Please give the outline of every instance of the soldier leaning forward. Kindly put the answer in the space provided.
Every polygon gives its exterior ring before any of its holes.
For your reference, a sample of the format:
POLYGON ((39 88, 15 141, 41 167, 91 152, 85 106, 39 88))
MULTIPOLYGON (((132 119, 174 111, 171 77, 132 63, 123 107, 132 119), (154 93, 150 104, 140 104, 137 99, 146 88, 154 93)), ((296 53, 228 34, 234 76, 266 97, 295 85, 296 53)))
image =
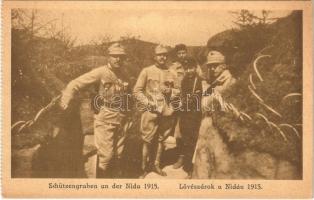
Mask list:
POLYGON ((173 108, 170 103, 172 98, 178 94, 178 90, 174 88, 174 82, 175 78, 166 65, 166 62, 168 54, 168 49, 160 45, 155 48, 155 64, 151 66, 144 68, 140 74, 133 92, 136 99, 145 110, 142 114, 141 119, 140 131, 142 136, 143 143, 142 160, 142 168, 143 172, 142 179, 150 170, 148 160, 153 161, 153 157, 151 156, 151 152, 154 152, 152 143, 155 137, 158 142, 155 159, 152 168, 152 170, 161 175, 166 177, 166 173, 161 170, 160 166, 161 156, 164 149, 163 142, 173 131, 174 127, 174 121, 173 108))
MULTIPOLYGON (((117 163, 116 167, 120 167, 119 162, 124 146, 125 133, 123 132, 126 121, 127 102, 123 102, 123 100, 128 100, 127 95, 130 93, 128 77, 124 72, 123 67, 123 62, 126 54, 124 48, 117 43, 112 44, 108 49, 109 57, 109 61, 107 65, 95 69, 71 81, 67 86, 62 93, 62 96, 60 104, 65 110, 69 103, 76 93, 87 86, 95 83, 99 83, 99 87, 98 96, 96 96, 95 105, 93 105, 99 109, 98 113, 94 115, 94 127, 95 145, 97 149, 98 162, 97 167, 97 177, 109 177, 111 174, 108 169, 113 157, 115 156, 117 163)), ((120 170, 116 169, 116 171, 121 172, 120 170)))

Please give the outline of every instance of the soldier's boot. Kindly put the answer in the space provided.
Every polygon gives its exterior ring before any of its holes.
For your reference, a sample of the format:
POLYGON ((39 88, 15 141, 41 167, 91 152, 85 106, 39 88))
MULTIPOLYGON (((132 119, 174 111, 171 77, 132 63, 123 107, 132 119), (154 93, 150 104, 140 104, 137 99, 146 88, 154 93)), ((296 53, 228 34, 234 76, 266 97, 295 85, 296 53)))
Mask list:
POLYGON ((190 171, 187 173, 187 175, 186 179, 192 179, 192 173, 194 172, 190 171))
POLYGON ((142 157, 142 161, 141 165, 142 173, 139 178, 142 179, 144 179, 148 173, 148 159, 149 151, 149 147, 148 145, 150 144, 145 143, 143 144, 142 157))
POLYGON ((108 174, 106 170, 101 170, 103 169, 98 168, 96 174, 96 178, 108 178, 108 174))
POLYGON ((158 143, 158 146, 156 154, 155 163, 154 161, 153 171, 154 171, 158 174, 162 176, 167 176, 167 174, 163 171, 162 170, 160 167, 161 155, 162 157, 163 149, 163 145, 162 143, 158 143))
POLYGON ((190 162, 187 160, 188 156, 186 156, 186 158, 185 162, 183 166, 183 170, 187 172, 188 176, 187 174, 187 179, 191 179, 192 177, 193 170, 193 166, 192 162, 190 162))
POLYGON ((140 179, 144 179, 149 172, 148 171, 147 161, 144 161, 143 159, 142 164, 142 173, 139 177, 140 179))
POLYGON ((191 146, 185 146, 185 153, 184 151, 185 158, 184 156, 183 170, 187 172, 187 173, 192 175, 193 169, 193 162, 192 164, 193 155, 195 147, 195 144, 194 146, 190 145, 191 146))
POLYGON ((184 155, 179 155, 177 162, 173 165, 174 170, 175 169, 178 169, 182 167, 184 164, 184 155))
POLYGON ((108 170, 106 170, 102 169, 97 166, 96 171, 96 178, 110 178, 109 174, 110 174, 108 170))
POLYGON ((123 169, 122 165, 123 167, 121 160, 121 158, 117 158, 116 160, 115 167, 115 171, 114 173, 116 178, 123 178, 123 169))
POLYGON ((184 146, 183 142, 181 138, 177 138, 176 141, 177 149, 179 156, 177 161, 173 166, 174 169, 178 169, 182 167, 184 164, 184 146))
POLYGON ((99 158, 97 154, 96 167, 95 165, 96 169, 96 178, 107 178, 111 177, 109 175, 110 173, 108 169, 106 169, 106 170, 99 167, 99 158))

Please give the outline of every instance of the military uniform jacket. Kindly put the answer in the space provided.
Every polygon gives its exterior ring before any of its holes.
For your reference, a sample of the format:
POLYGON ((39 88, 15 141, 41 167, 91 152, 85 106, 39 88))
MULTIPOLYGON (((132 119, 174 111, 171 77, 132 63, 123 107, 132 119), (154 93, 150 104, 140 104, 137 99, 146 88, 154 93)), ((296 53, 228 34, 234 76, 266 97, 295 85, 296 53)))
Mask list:
POLYGON ((143 69, 140 74, 134 88, 133 94, 137 101, 139 101, 142 105, 147 106, 149 101, 163 101, 165 100, 165 96, 164 92, 167 84, 172 84, 171 88, 174 88, 174 85, 175 77, 173 73, 171 73, 169 69, 163 69, 159 68, 155 65, 153 65, 143 69))
POLYGON ((121 105, 125 105, 125 102, 117 102, 116 99, 125 99, 125 95, 127 95, 129 90, 128 79, 123 75, 114 73, 111 69, 111 67, 108 63, 107 65, 95 69, 89 72, 84 74, 73 80, 69 83, 63 92, 63 96, 70 101, 77 92, 82 89, 91 84, 99 82, 99 86, 98 97, 102 99, 104 103, 101 107, 99 113, 95 115, 95 119, 101 121, 118 124, 121 122, 125 115, 124 114, 125 108, 121 105), (116 104, 121 104, 120 106, 116 104))
POLYGON ((236 83, 236 79, 232 76, 229 70, 226 70, 221 73, 221 75, 213 82, 216 82, 215 86, 211 87, 208 87, 210 88, 206 90, 206 94, 202 99, 202 105, 203 111, 210 111, 209 108, 212 108, 212 103, 214 94, 218 94, 221 95, 222 98, 224 98, 227 91, 231 89, 234 84, 236 83), (206 95, 209 93, 211 95, 206 95))
POLYGON ((230 87, 236 83, 236 79, 232 76, 229 70, 224 70, 221 74, 215 81, 217 84, 216 83, 214 88, 213 86, 213 89, 214 91, 219 93, 223 96, 225 92, 229 89, 230 89, 230 87))

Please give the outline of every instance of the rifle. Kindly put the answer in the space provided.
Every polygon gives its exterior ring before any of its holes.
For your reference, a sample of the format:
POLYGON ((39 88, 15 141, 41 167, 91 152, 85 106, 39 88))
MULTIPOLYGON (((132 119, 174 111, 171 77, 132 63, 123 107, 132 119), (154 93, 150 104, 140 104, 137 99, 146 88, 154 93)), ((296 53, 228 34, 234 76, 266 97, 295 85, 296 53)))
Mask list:
POLYGON ((39 110, 33 119, 26 121, 19 121, 15 123, 11 126, 11 133, 15 134, 19 134, 30 128, 35 125, 38 121, 57 105, 58 105, 60 98, 61 100, 61 95, 56 96, 58 97, 53 98, 49 104, 43 108, 39 110))

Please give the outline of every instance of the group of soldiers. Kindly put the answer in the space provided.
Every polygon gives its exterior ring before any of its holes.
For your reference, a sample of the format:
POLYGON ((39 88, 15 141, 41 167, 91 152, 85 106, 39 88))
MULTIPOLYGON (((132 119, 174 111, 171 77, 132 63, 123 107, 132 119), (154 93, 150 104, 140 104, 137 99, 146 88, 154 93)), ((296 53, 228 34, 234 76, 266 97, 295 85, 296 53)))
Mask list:
POLYGON ((136 109, 141 112, 140 126, 139 130, 143 141, 141 166, 142 172, 140 178, 144 178, 149 172, 153 171, 162 176, 168 176, 161 168, 161 159, 165 148, 164 143, 170 134, 175 137, 178 154, 177 162, 172 167, 177 169, 183 167, 190 177, 193 170, 192 158, 195 151, 200 126, 204 117, 210 117, 210 110, 203 110, 211 101, 212 92, 224 94, 222 93, 235 82, 225 63, 225 56, 219 51, 209 51, 204 69, 200 67, 195 59, 189 56, 186 45, 180 44, 175 46, 176 61, 168 65, 169 48, 159 44, 154 50, 154 65, 143 68, 133 88, 131 88, 129 74, 125 73, 124 66, 126 55, 125 49, 120 43, 114 43, 108 49, 108 64, 93 70, 71 81, 63 91, 59 106, 66 110, 70 102, 78 91, 94 83, 99 84, 98 95, 101 100, 100 109, 94 116, 94 127, 95 145, 97 149, 97 178, 112 177, 112 173, 108 170, 113 159, 117 168, 122 166, 121 160, 126 136, 126 128, 130 113, 126 108, 128 102, 114 106, 118 100, 129 101, 127 95, 132 94, 132 100, 136 102, 136 109))

